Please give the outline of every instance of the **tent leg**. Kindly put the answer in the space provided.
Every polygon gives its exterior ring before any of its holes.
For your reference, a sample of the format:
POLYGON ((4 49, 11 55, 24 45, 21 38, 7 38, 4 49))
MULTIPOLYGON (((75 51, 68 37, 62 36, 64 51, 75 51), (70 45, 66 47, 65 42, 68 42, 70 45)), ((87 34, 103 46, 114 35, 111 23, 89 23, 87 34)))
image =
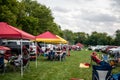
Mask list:
POLYGON ((22 38, 21 40, 21 77, 23 77, 23 57, 22 46, 23 46, 22 43, 22 38))
POLYGON ((37 67, 37 42, 35 40, 36 51, 35 49, 36 59, 36 69, 37 67))

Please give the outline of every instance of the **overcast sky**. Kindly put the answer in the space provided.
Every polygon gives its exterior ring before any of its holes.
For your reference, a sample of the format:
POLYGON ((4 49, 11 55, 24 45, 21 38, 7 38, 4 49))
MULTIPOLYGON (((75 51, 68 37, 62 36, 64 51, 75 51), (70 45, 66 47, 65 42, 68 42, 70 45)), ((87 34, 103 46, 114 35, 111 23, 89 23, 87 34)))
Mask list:
POLYGON ((120 0, 36 0, 40 3, 45 5, 51 9, 53 14, 54 19, 55 17, 55 22, 59 25, 60 25, 62 30, 67 29, 71 30, 73 32, 82 32, 89 33, 89 34, 94 31, 101 32, 105 32, 109 34, 109 35, 113 35, 117 29, 120 29, 120 0))

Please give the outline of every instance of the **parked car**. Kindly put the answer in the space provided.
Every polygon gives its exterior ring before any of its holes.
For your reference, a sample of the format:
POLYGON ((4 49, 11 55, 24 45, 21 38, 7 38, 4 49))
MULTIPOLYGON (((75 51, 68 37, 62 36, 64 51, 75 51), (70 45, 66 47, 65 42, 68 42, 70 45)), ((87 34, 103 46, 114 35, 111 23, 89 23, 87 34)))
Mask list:
POLYGON ((109 49, 116 48, 119 46, 107 46, 105 49, 105 53, 108 53, 109 49))
MULTIPOLYGON (((1 45, 4 46, 9 47, 11 49, 12 53, 21 54, 21 41, 19 40, 3 40, 1 45)), ((34 48, 34 46, 32 44, 33 42, 26 40, 22 40, 22 46, 26 46, 29 50, 30 46, 32 48, 34 48)), ((33 50, 34 50, 35 49, 33 49, 33 50)))
POLYGON ((13 40, 4 40, 2 44, 2 46, 5 46, 10 48, 12 53, 20 54, 21 53, 21 49, 20 42, 13 40))
POLYGON ((88 50, 93 50, 93 52, 96 48, 96 46, 90 46, 89 45, 88 50))
POLYGON ((113 55, 113 56, 118 53, 120 53, 120 47, 116 47, 118 48, 112 48, 108 50, 108 54, 113 55))
POLYGON ((101 52, 105 53, 105 51, 108 46, 107 45, 103 47, 102 46, 101 52))
POLYGON ((102 48, 106 47, 102 45, 97 45, 95 49, 95 51, 99 52, 100 50, 101 52, 102 48))

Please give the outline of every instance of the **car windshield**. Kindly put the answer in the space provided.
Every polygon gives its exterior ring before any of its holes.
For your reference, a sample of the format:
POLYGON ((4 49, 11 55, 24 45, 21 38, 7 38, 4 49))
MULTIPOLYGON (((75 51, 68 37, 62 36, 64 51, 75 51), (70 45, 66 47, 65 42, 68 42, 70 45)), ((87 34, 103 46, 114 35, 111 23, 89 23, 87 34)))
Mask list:
POLYGON ((11 45, 17 45, 17 43, 15 42, 9 42, 6 44, 11 45))

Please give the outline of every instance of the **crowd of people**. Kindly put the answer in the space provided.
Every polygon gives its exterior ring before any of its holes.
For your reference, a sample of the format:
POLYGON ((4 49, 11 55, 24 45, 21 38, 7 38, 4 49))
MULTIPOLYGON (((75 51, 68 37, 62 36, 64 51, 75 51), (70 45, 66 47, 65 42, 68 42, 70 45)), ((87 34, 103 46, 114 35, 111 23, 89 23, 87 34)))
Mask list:
POLYGON ((44 51, 44 56, 46 56, 48 60, 59 60, 64 58, 67 53, 67 52, 65 47, 61 48, 57 48, 53 47, 54 48, 46 48, 45 53, 44 51))

